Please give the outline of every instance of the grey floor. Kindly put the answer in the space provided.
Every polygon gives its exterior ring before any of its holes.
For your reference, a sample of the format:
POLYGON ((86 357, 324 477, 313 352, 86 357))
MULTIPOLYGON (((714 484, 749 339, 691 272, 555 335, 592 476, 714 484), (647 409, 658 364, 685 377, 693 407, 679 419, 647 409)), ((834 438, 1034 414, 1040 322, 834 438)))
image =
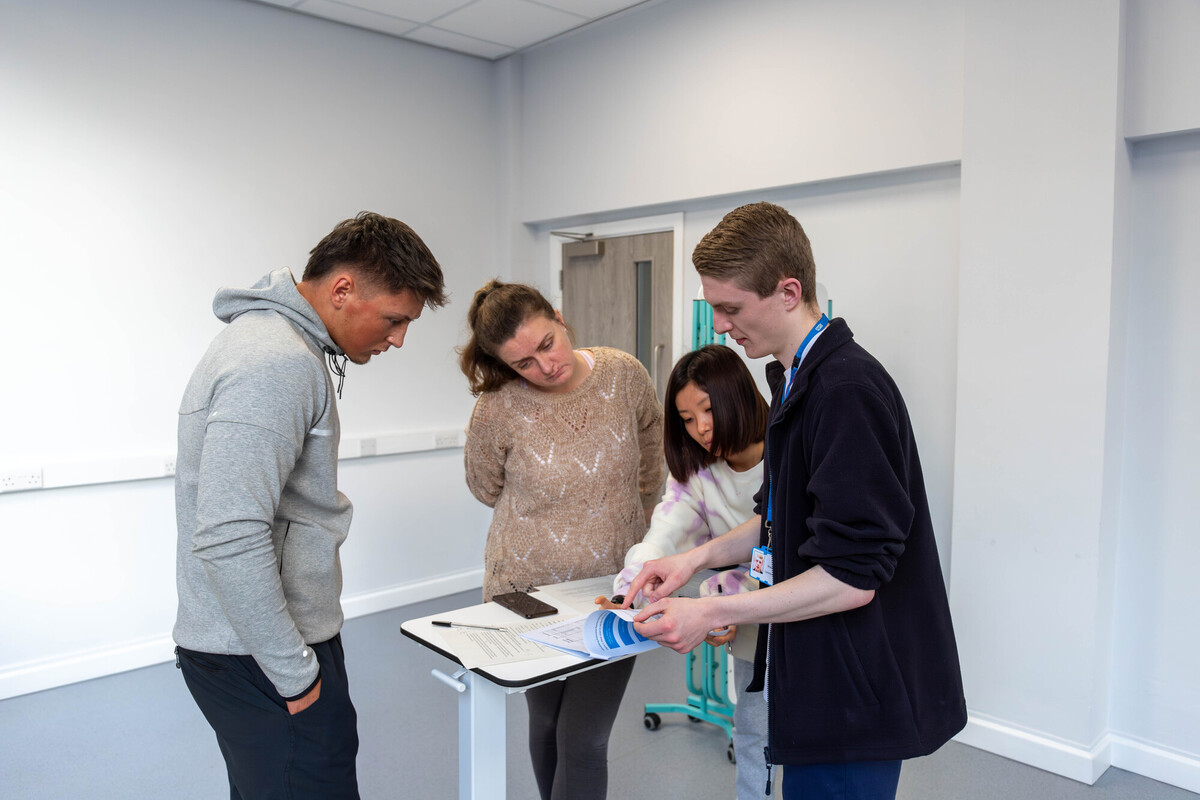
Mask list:
MULTIPOLYGON (((210 730, 191 700, 174 665, 165 664, 0 702, 0 800, 215 799, 228 797, 223 765, 210 730)), ((453 799, 457 797, 457 694, 431 678, 429 670, 449 664, 400 634, 401 621, 477 602, 478 592, 469 592, 349 621, 343 631, 352 689, 360 719, 359 783, 363 798, 453 799)), ((639 657, 610 744, 610 799, 649 797, 729 800, 733 795, 734 767, 725 760, 725 735, 713 726, 688 723, 682 716, 667 717, 660 729, 651 733, 642 726, 642 704, 682 699, 682 657, 661 649, 639 657)), ((1112 768, 1090 787, 953 742, 931 757, 905 763, 898 792, 902 800, 1032 798, 1051 800, 1182 800, 1198 795, 1112 768)), ((526 714, 523 698, 514 694, 508 701, 508 797, 519 800, 538 796, 524 748, 526 714)))

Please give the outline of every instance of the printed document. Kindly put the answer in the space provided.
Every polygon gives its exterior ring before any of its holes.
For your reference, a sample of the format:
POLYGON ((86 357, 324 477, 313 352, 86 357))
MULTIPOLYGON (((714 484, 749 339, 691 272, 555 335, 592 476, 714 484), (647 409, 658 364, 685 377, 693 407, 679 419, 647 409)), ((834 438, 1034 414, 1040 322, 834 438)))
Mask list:
POLYGON ((631 610, 597 610, 588 614, 522 633, 524 638, 582 658, 610 659, 631 654, 643 652, 658 646, 655 642, 644 637, 635 630, 632 620, 639 612, 631 610))
POLYGON ((522 637, 522 633, 545 624, 545 620, 533 620, 510 625, 499 631, 471 628, 451 628, 438 631, 448 650, 456 656, 463 666, 469 669, 556 656, 557 651, 522 637))

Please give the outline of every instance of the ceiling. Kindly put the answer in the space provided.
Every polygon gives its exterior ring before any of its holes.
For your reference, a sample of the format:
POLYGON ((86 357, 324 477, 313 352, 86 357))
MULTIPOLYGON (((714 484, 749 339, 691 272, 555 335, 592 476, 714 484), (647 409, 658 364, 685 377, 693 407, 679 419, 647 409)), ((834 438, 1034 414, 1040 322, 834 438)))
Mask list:
POLYGON ((496 60, 625 9, 641 4, 644 0, 256 0, 260 2, 305 14, 490 60, 496 60))

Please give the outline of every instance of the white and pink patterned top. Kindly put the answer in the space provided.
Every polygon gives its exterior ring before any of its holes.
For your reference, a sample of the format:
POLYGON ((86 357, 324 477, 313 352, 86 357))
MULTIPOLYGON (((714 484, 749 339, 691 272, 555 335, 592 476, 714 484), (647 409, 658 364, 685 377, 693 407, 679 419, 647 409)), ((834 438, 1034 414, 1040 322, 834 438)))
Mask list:
MULTIPOLYGON (((696 473, 684 484, 669 476, 663 497, 653 513, 649 529, 642 541, 628 550, 624 560, 625 566, 614 581, 614 594, 624 594, 646 561, 684 552, 725 533, 754 516, 754 496, 761 488, 763 476, 762 462, 744 472, 736 472, 721 458, 696 473)), ((748 563, 740 568, 722 571, 704 581, 699 588, 701 596, 738 593, 757 588, 759 584, 748 576, 748 563)), ((641 606, 644 598, 638 597, 634 602, 641 606)))

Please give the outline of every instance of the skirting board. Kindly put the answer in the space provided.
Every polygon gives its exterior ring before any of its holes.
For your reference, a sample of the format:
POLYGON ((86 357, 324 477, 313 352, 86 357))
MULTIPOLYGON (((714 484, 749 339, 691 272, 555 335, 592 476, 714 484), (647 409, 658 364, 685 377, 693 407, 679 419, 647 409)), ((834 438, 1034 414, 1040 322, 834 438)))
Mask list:
MULTIPOLYGON (((166 662, 174 659, 174 644, 169 634, 109 648, 19 665, 0 672, 0 700, 166 662)), ((483 568, 475 568, 428 579, 402 584, 387 589, 344 597, 342 602, 344 614, 348 619, 482 587, 483 568)))
POLYGON ((1087 784, 1092 785, 1111 766, 1200 794, 1200 758, 1112 732, 1107 733, 1091 749, 1068 744, 1047 736, 1036 734, 995 719, 972 713, 965 728, 954 738, 958 742, 1087 784))

